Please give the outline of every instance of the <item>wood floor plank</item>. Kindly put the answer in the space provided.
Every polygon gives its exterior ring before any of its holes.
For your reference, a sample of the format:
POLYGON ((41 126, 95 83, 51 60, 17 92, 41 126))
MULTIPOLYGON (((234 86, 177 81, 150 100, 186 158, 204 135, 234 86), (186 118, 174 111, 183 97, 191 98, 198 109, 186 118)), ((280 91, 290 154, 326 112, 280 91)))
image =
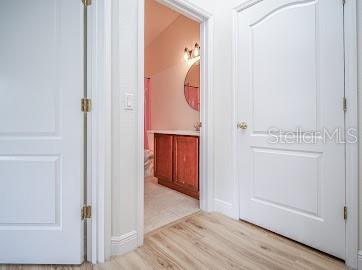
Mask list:
POLYGON ((232 231, 226 230, 213 223, 208 223, 204 220, 200 220, 195 222, 189 222, 190 226, 195 226, 193 227, 198 228, 198 226, 202 226, 206 236, 203 241, 210 246, 214 246, 218 253, 227 258, 234 261, 239 265, 241 265, 247 261, 254 268, 270 270, 277 269, 290 269, 290 263, 285 264, 276 257, 272 259, 268 258, 267 254, 264 249, 255 249, 256 246, 251 245, 251 241, 246 241, 241 234, 238 235, 233 233, 232 231))
POLYGON ((146 235, 144 245, 140 248, 123 256, 114 257, 107 263, 93 266, 88 264, 80 266, 5 266, 0 266, 0 270, 119 270, 128 269, 132 270, 165 269, 224 269, 261 270, 344 270, 348 269, 342 261, 288 239, 246 222, 236 221, 216 213, 209 214, 200 212, 163 227, 146 235))

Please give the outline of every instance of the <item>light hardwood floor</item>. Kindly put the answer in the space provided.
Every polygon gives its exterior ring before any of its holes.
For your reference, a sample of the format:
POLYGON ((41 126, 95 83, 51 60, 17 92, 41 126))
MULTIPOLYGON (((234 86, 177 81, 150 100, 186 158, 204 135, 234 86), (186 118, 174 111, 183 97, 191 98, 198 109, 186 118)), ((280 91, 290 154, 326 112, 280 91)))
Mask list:
POLYGON ((144 246, 124 256, 113 257, 110 262, 96 266, 84 265, 80 267, 20 266, 0 266, 0 270, 37 270, 44 269, 53 270, 57 269, 72 270, 76 269, 87 270, 146 269, 234 269, 257 270, 305 270, 336 270, 347 269, 342 262, 317 251, 250 224, 233 220, 218 214, 206 214, 200 212, 157 230, 146 235, 144 246))

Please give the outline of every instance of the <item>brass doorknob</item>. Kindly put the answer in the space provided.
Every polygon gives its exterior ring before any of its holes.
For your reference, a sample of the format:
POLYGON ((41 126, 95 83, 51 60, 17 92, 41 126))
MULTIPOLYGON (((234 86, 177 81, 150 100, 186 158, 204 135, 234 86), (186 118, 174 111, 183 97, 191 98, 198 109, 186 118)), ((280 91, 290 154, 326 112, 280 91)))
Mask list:
POLYGON ((247 129, 248 126, 246 122, 239 122, 237 125, 238 128, 241 129, 247 129))

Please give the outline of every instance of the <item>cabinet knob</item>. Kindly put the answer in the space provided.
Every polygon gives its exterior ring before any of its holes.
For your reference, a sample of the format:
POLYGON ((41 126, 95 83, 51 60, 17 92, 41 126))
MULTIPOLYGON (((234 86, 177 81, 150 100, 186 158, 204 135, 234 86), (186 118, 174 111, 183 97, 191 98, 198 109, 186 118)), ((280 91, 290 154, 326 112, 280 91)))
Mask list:
POLYGON ((245 129, 243 130, 247 129, 248 126, 246 122, 240 122, 237 124, 237 128, 241 129, 245 129))

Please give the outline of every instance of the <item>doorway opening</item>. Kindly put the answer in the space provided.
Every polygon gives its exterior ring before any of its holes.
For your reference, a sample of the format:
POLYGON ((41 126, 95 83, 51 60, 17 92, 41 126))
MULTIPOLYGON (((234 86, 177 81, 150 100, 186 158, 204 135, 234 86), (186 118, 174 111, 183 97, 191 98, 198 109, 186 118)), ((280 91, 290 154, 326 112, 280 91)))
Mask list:
POLYGON ((200 111, 200 49, 200 23, 189 18, 153 0, 145 0, 144 21, 144 174, 144 233, 147 233, 179 219, 199 211, 199 176, 200 131, 201 126, 200 111))
MULTIPOLYGON (((211 14, 198 6, 182 0, 157 0, 157 2, 179 13, 185 17, 199 23, 199 42, 197 45, 194 39, 188 44, 183 44, 180 48, 182 57, 179 61, 185 63, 185 46, 191 54, 189 60, 193 59, 193 51, 198 44, 200 57, 199 58, 200 78, 199 95, 200 101, 199 120, 202 124, 198 136, 199 149, 198 165, 199 185, 199 208, 204 211, 209 212, 214 210, 214 186, 213 129, 213 85, 212 80, 213 64, 213 55, 212 51, 213 37, 213 18, 211 14)), ((144 127, 145 120, 144 113, 144 92, 145 68, 145 0, 138 0, 138 7, 138 88, 138 164, 138 176, 137 235, 137 243, 139 247, 143 244, 144 236, 144 191, 145 185, 144 170, 145 164, 144 160, 145 156, 144 141, 145 136, 144 127)), ((188 104, 185 95, 185 79, 187 72, 184 71, 183 78, 181 81, 181 92, 184 96, 182 100, 188 104)), ((166 46, 161 57, 168 55, 169 51, 168 47, 166 46)), ((190 65, 187 70, 194 62, 188 61, 190 65)), ((151 89, 152 87, 152 76, 151 78, 151 89)))

